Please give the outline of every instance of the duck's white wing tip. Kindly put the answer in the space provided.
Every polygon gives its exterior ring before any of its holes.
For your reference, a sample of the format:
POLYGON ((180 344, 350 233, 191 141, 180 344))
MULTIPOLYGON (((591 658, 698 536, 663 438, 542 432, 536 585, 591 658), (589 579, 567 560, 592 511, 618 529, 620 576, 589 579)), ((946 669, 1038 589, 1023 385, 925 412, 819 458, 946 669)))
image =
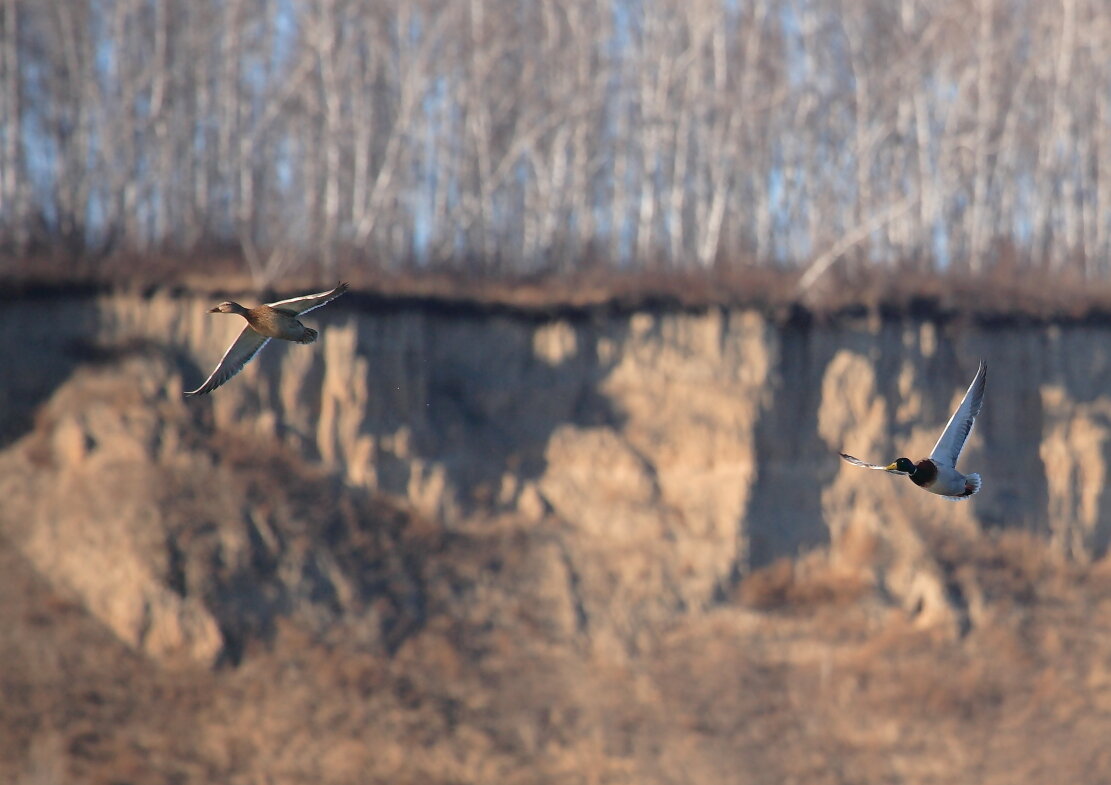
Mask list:
POLYGON ((185 397, 190 397, 209 393, 228 381, 241 371, 244 367, 270 339, 257 333, 248 326, 244 328, 238 337, 230 346, 215 369, 202 385, 195 390, 184 392, 185 397))
POLYGON ((888 467, 865 462, 855 457, 844 453, 839 453, 840 457, 847 462, 853 465, 868 469, 886 471, 888 467))
POLYGON ((296 297, 266 304, 272 307, 291 312, 298 315, 303 314, 321 307, 342 295, 348 290, 349 286, 346 282, 340 282, 334 289, 324 292, 296 297))
POLYGON ((986 362, 981 359, 977 372, 960 404, 954 412, 929 457, 940 464, 954 467, 973 426, 976 417, 979 413, 982 406, 986 387, 986 362))

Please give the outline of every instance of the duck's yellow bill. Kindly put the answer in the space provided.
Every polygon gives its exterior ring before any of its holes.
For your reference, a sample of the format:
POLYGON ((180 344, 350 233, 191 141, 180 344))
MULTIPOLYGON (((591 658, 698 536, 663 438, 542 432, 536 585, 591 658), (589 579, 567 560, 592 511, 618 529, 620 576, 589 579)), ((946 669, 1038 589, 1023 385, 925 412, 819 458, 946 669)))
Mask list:
POLYGON ((884 467, 886 471, 892 472, 897 470, 897 462, 892 462, 892 463, 885 467, 884 467))

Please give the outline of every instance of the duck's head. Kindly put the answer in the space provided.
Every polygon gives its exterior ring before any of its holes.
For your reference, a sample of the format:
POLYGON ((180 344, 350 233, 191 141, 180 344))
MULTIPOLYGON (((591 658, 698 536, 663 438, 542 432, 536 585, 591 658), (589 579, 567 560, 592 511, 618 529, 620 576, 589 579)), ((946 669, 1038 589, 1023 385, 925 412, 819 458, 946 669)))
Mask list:
POLYGON ((209 313, 241 313, 246 310, 240 304, 230 301, 226 301, 210 309, 209 313))
POLYGON ((900 457, 889 465, 885 467, 885 470, 892 473, 904 475, 912 475, 916 470, 916 465, 909 459, 905 457, 900 457))

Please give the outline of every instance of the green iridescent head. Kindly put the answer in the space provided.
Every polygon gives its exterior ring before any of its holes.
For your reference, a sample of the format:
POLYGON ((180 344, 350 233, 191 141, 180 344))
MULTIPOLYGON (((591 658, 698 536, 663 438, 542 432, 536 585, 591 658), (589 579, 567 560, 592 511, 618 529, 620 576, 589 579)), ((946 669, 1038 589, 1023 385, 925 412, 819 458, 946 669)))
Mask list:
POLYGON ((909 459, 905 457, 900 457, 884 469, 889 472, 909 475, 914 473, 916 469, 916 465, 909 459))

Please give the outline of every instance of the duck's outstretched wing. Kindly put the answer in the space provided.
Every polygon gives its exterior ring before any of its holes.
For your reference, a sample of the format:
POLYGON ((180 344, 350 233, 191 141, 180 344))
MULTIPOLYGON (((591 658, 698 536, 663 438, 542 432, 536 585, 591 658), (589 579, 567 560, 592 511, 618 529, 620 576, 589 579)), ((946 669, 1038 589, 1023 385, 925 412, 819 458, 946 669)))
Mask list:
POLYGON ((865 462, 853 456, 843 453, 839 453, 840 457, 844 460, 849 463, 863 468, 875 470, 888 471, 886 466, 877 465, 865 462))
POLYGON ((311 294, 280 301, 268 303, 270 307, 295 315, 299 315, 319 308, 337 298, 348 290, 347 282, 341 282, 337 287, 329 291, 315 294, 311 294))
POLYGON ((981 359, 977 373, 960 404, 951 417, 945 429, 933 449, 930 458, 937 463, 951 467, 955 466, 964 445, 972 429, 974 421, 982 406, 986 384, 986 363, 981 359))
POLYGON ((242 369, 270 339, 256 332, 247 325, 227 350, 216 368, 204 383, 194 391, 188 391, 183 394, 187 396, 203 395, 209 393, 223 384, 239 373, 242 369))

